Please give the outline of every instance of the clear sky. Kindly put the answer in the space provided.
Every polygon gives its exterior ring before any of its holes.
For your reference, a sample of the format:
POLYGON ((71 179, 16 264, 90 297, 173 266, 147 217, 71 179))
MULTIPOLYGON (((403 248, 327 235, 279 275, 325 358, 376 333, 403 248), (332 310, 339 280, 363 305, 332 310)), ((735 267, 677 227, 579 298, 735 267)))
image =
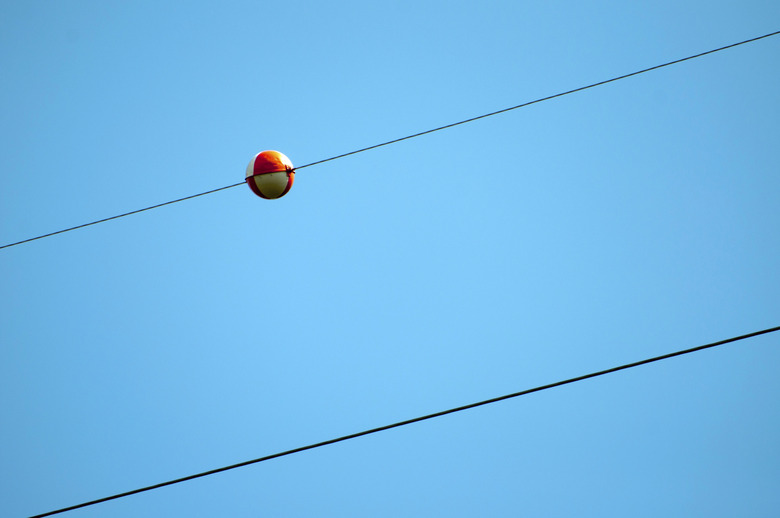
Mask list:
MULTIPOLYGON (((0 516, 28 516, 503 394, 780 324, 780 37, 775 37, 466 125, 301 170, 289 195, 277 201, 263 201, 244 186, 0 251, 0 516)), ((242 181, 248 160, 259 151, 276 148, 301 165, 779 30, 778 1, 509 1, 61 2, 33 0, 0 4, 0 245, 242 181)), ((780 505, 780 337, 777 333, 63 514, 75 517, 545 516, 656 517, 776 516, 780 505)))

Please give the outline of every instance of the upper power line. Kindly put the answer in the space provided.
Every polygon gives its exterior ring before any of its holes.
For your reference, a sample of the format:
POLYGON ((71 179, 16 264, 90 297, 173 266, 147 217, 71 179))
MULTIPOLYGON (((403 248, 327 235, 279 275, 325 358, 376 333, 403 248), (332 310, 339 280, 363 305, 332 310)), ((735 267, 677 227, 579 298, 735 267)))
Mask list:
POLYGON ((368 430, 277 453, 251 460, 168 481, 87 502, 32 516, 31 518, 40 518, 78 509, 164 487, 281 457, 329 445, 435 418, 514 398, 576 382, 605 375, 651 363, 711 348, 757 336, 775 332, 780 330, 778 326, 675 352, 607 369, 493 398, 422 416, 368 430))
MULTIPOLYGON (((314 162, 295 168, 297 170, 331 161, 432 133, 496 115, 596 87, 690 60, 763 39, 780 34, 780 30, 767 34, 689 56, 619 76, 548 96, 499 110, 445 125, 378 144, 352 151, 314 162)), ((116 219, 179 202, 202 196, 242 185, 244 181, 236 184, 229 185, 125 213, 60 230, 0 246, 0 250, 25 243, 116 219)))

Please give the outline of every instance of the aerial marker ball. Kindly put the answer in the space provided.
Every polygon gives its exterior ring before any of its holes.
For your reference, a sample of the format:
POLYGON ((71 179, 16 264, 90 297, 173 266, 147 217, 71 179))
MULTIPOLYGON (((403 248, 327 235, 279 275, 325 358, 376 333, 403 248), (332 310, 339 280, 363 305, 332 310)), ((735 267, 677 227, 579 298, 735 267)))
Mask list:
POLYGON ((295 171, 289 158, 280 152, 269 150, 257 154, 249 163, 246 170, 246 182, 255 194, 266 199, 274 199, 282 197, 289 191, 293 184, 295 171))

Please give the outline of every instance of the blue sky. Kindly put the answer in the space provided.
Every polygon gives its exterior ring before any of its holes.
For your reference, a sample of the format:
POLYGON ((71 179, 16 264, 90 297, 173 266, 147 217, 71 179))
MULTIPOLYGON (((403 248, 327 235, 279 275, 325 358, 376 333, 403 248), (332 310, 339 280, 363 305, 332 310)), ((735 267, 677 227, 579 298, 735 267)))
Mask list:
MULTIPOLYGON (((263 201, 244 186, 0 251, 0 453, 0 515, 27 516, 605 368, 778 325, 780 315, 779 36, 427 136, 300 170, 291 193, 279 201, 263 201)), ((659 2, 220 2, 7 2, 0 6, 0 136, 0 243, 4 244, 238 182, 254 153, 276 148, 301 165, 778 30, 780 4, 769 2, 659 2)), ((770 335, 86 508, 62 516, 769 516, 780 508, 780 336, 770 335)))

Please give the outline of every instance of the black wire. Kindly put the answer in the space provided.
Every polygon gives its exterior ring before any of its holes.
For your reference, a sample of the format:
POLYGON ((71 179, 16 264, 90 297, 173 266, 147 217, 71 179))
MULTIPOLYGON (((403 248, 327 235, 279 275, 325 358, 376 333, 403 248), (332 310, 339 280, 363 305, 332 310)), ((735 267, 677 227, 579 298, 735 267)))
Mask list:
POLYGON ((403 426, 466 410, 533 393, 643 365, 687 354, 780 330, 779 326, 723 340, 627 364, 553 383, 446 410, 340 437, 251 460, 157 484, 64 508, 30 517, 39 518, 53 515, 160 488, 269 460, 293 454, 403 426))
MULTIPOLYGON (((780 34, 780 30, 774 32, 704 52, 651 67, 560 93, 541 98, 514 106, 464 120, 360 149, 314 162, 295 168, 297 170, 342 158, 417 137, 471 122, 567 95, 613 82, 704 56, 780 34)), ((242 182, 201 193, 111 217, 12 243, 0 246, 0 250, 6 248, 104 222, 197 197, 242 185, 242 182)))
POLYGON ((302 166, 297 169, 326 162, 409 139, 413 138, 492 116, 528 106, 538 103, 585 90, 630 77, 707 55, 772 36, 780 34, 780 30, 769 34, 736 43, 676 60, 613 78, 581 87, 514 106, 471 118, 390 141, 368 147, 302 166))
POLYGON ((243 184, 244 182, 243 182, 215 189, 204 192, 144 208, 118 215, 87 223, 39 236, 27 239, 17 242, 0 246, 0 249, 6 248, 55 235, 85 227, 112 220, 153 209, 194 198, 235 187, 243 184))

